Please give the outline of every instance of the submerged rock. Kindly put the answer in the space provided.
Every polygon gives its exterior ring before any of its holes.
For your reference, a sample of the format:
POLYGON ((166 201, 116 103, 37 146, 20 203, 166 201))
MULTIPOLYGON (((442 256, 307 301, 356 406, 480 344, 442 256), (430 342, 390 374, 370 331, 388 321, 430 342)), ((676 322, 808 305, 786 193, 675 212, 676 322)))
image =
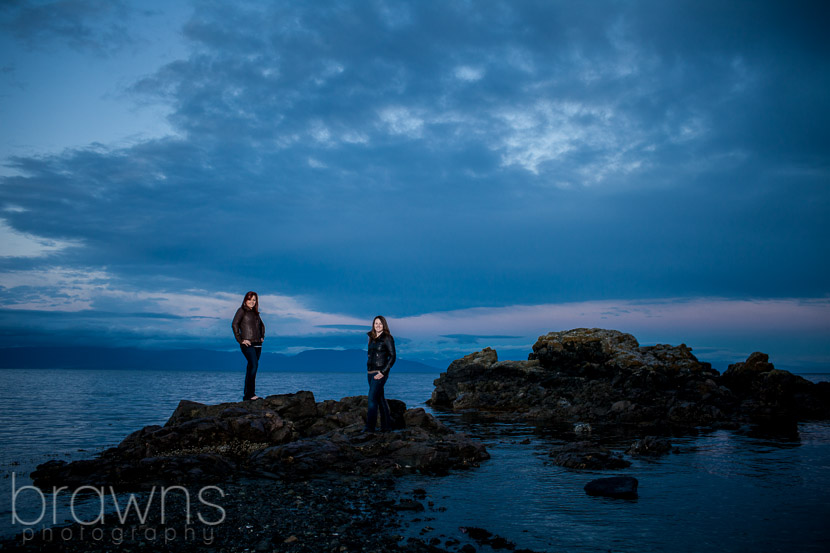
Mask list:
POLYGON ((631 463, 609 450, 593 442, 583 441, 568 444, 550 451, 550 456, 554 458, 554 464, 568 468, 587 470, 597 470, 627 468, 631 463))
POLYGON ((746 362, 733 365, 722 376, 707 363, 699 361, 685 344, 641 347, 632 335, 613 330, 582 328, 542 335, 534 345, 527 361, 499 362, 496 351, 488 348, 452 362, 436 381, 429 405, 455 411, 478 411, 500 419, 528 419, 549 422, 634 426, 643 432, 662 433, 672 428, 689 429, 699 426, 715 426, 775 419, 800 420, 811 418, 830 418, 830 386, 816 385, 786 371, 775 370, 765 354, 755 353, 746 362))
MULTIPOLYGON (((495 550, 505 549, 515 551, 516 544, 501 536, 496 535, 485 529, 477 527, 459 527, 460 531, 467 535, 481 546, 487 546, 495 550)), ((462 551, 474 550, 474 548, 466 549, 462 548, 462 551)), ((529 553, 533 553, 531 550, 529 553)))
POLYGON ((600 496, 625 499, 636 499, 638 496, 638 479, 626 476, 611 477, 596 479, 589 482, 583 487, 587 494, 593 496, 600 496))
POLYGON ((658 456, 667 454, 672 451, 672 446, 668 439, 651 436, 646 436, 645 438, 637 440, 626 450, 626 454, 636 456, 658 456))
POLYGON ((73 489, 83 485, 108 486, 123 490, 151 488, 155 485, 214 482, 242 473, 252 473, 277 478, 332 472, 363 475, 411 473, 446 474, 451 468, 468 468, 489 457, 483 445, 462 434, 453 432, 421 408, 407 410, 402 401, 388 400, 393 417, 393 433, 362 433, 368 401, 364 395, 315 403, 312 392, 302 391, 295 394, 273 395, 262 400, 209 405, 183 400, 164 426, 148 426, 129 435, 117 447, 106 450, 98 458, 72 462, 52 461, 39 465, 31 475, 35 485, 45 489, 55 485, 73 489))

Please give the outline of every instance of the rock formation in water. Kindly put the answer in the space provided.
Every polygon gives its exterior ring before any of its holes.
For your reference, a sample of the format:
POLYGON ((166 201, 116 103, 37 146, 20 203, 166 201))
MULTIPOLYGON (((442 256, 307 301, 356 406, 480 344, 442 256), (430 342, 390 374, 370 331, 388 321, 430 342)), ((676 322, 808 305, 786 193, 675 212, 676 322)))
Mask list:
POLYGON ((634 425, 646 430, 664 430, 702 426, 733 426, 744 422, 767 423, 789 423, 800 420, 830 418, 830 383, 815 384, 789 372, 775 369, 764 353, 753 353, 746 362, 731 365, 722 376, 707 363, 699 361, 684 343, 678 346, 662 345, 642 347, 632 335, 613 330, 580 328, 568 331, 552 332, 538 339, 526 361, 498 361, 496 350, 487 348, 454 361, 436 381, 430 404, 436 408, 486 413, 495 418, 535 420, 550 422, 585 422, 634 425))
POLYGON ((277 478, 302 476, 327 472, 362 475, 394 475, 412 472, 444 475, 449 469, 470 467, 489 457, 483 445, 449 429, 421 408, 406 410, 403 402, 388 399, 397 431, 371 434, 362 433, 367 406, 366 396, 359 396, 316 402, 311 392, 302 391, 294 394, 274 395, 261 400, 210 405, 183 400, 164 426, 148 426, 129 435, 116 447, 104 451, 98 458, 71 462, 50 461, 39 466, 32 474, 34 484, 46 490, 54 485, 73 489, 83 485, 112 486, 117 490, 148 489, 155 485, 217 482, 242 473, 277 478))

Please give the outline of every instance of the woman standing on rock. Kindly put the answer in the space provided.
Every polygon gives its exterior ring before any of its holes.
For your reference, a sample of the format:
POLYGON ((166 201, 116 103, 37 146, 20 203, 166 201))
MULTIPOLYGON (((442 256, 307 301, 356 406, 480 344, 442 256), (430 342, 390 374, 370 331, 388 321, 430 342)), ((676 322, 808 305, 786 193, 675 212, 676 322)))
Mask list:
POLYGON ((366 424, 363 432, 374 432, 377 420, 378 410, 380 410, 381 422, 381 432, 391 431, 391 421, 389 408, 384 396, 384 386, 388 378, 390 370, 396 359, 395 343, 385 318, 379 315, 374 318, 372 328, 369 332, 367 369, 369 386, 368 401, 368 410, 366 424))
POLYGON ((240 345, 241 350, 247 361, 246 374, 242 401, 262 399, 255 395, 255 383, 258 364, 261 354, 261 350, 265 335, 265 327, 260 317, 258 307, 258 295, 252 291, 248 291, 245 296, 242 304, 233 318, 232 327, 235 338, 240 345))

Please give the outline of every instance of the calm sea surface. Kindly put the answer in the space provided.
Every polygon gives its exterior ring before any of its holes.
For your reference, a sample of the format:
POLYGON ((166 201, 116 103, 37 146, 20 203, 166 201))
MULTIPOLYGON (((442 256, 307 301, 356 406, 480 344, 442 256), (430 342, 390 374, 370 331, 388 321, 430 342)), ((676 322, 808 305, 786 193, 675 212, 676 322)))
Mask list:
MULTIPOLYGON (((632 467, 613 473, 567 470, 551 464, 548 452, 564 441, 556 431, 519 424, 498 424, 469 421, 457 415, 436 413, 450 427, 473 434, 484 442, 493 458, 474 470, 457 472, 445 478, 409 476, 398 481, 401 491, 424 488, 434 509, 407 517, 403 534, 425 538, 465 539, 458 527, 482 527, 515 543, 517 547, 545 551, 721 551, 725 552, 802 551, 830 552, 830 422, 800 424, 798 437, 764 437, 745 432, 720 431, 671 440, 680 452, 654 460, 633 460, 632 467), (637 477, 640 483, 640 499, 631 501, 587 497, 582 488, 590 479, 619 473, 637 477)), ((147 425, 164 423, 182 398, 207 403, 238 401, 244 375, 239 371, 0 370, 0 537, 19 533, 23 527, 11 524, 12 473, 16 489, 31 483, 28 475, 36 465, 53 458, 72 460, 90 457, 120 442, 128 433, 147 425)), ((256 381, 259 396, 310 390, 318 400, 365 394, 367 385, 363 374, 314 372, 282 373, 263 370, 256 381)), ((408 407, 424 406, 431 393, 436 373, 393 373, 386 387, 387 397, 404 400, 408 407)), ((20 519, 35 520, 43 504, 33 491, 19 493, 14 506, 20 519)), ((827 375, 804 375, 814 381, 828 379, 827 375)), ((607 444, 624 450, 627 441, 607 444)), ((58 504, 58 514, 65 513, 66 505, 58 504)))

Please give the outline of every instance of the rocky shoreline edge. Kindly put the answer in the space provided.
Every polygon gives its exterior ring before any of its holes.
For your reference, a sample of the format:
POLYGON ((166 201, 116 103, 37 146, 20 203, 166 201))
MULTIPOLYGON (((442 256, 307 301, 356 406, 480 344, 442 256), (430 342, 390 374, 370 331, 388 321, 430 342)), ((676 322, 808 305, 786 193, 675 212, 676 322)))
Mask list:
POLYGON ((42 489, 63 486, 73 490, 80 486, 111 486, 117 491, 134 491, 172 484, 213 484, 240 475, 259 476, 289 480, 327 473, 369 476, 395 476, 411 473, 443 475, 451 469, 471 468, 490 457, 483 445, 462 433, 454 432, 422 408, 408 409, 402 401, 389 399, 393 432, 363 432, 367 403, 366 395, 316 402, 312 392, 302 391, 293 394, 272 395, 258 400, 207 405, 183 399, 163 426, 147 426, 127 436, 118 446, 108 449, 93 459, 70 462, 55 460, 41 464, 31 474, 34 485, 42 489))
POLYGON ((317 402, 311 392, 302 391, 292 394, 273 395, 260 400, 209 405, 183 400, 163 426, 147 426, 127 436, 120 444, 91 459, 68 462, 56 459, 39 465, 31 474, 34 485, 45 492, 61 489, 65 496, 77 490, 82 498, 91 498, 117 511, 97 518, 50 529, 40 526, 0 543, 0 551, 111 551, 114 547, 126 551, 246 551, 337 552, 360 551, 441 552, 440 543, 468 552, 471 546, 451 537, 432 538, 430 543, 412 536, 405 540, 396 530, 401 527, 400 510, 426 510, 418 490, 403 493, 395 489, 395 477, 414 473, 437 476, 474 467, 490 457, 482 443, 450 429, 421 408, 409 409, 400 401, 389 399, 394 431, 370 433, 362 432, 367 405, 365 395, 317 402), (134 496, 135 510, 125 509, 134 496))
MULTIPOLYGON (((47 529, 37 528, 10 539, 0 541, 0 551, 55 552, 155 551, 172 553, 196 551, 219 553, 248 551, 252 552, 331 553, 367 552, 416 553, 474 553, 480 545, 520 553, 533 553, 481 528, 462 528, 456 536, 434 535, 428 525, 443 508, 434 505, 421 489, 398 491, 394 478, 327 474, 291 481, 263 478, 233 478, 220 485, 224 495, 220 502, 215 495, 209 498, 211 504, 220 504, 224 510, 221 523, 213 525, 202 522, 197 514, 204 514, 206 522, 215 522, 219 513, 216 509, 195 509, 193 504, 188 505, 183 491, 178 489, 166 496, 164 516, 158 507, 147 509, 147 518, 141 518, 133 511, 122 524, 117 515, 108 513, 103 522, 90 525, 76 523, 47 529), (404 529, 411 525, 422 528, 418 538, 404 529), (415 518, 402 516, 405 511, 417 514, 415 518)), ((149 491, 135 494, 142 508, 147 505, 149 491)), ((185 486, 190 498, 195 498, 201 489, 196 486, 185 486)))

